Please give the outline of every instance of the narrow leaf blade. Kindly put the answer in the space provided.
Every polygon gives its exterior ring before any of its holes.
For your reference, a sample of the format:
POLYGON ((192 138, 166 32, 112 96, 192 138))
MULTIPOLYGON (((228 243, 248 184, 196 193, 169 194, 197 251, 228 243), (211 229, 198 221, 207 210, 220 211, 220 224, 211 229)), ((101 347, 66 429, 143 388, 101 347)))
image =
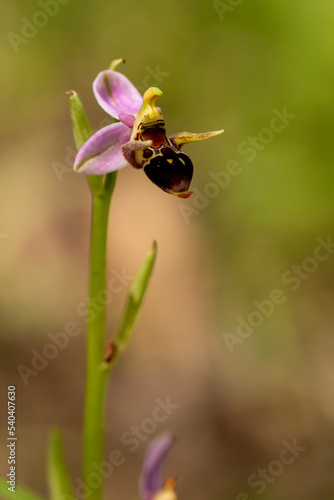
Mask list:
POLYGON ((58 429, 54 429, 51 435, 49 452, 48 473, 50 496, 51 500, 62 500, 65 498, 75 498, 67 470, 60 433, 58 429))
POLYGON ((85 111, 81 100, 77 92, 73 91, 69 91, 70 111, 75 142, 77 149, 80 149, 83 144, 91 137, 92 133, 92 129, 85 111))
MULTIPOLYGON (((81 100, 77 92, 73 91, 69 91, 70 112, 72 123, 73 133, 76 146, 78 151, 81 147, 93 134, 91 126, 85 111, 81 100)), ((90 175, 86 176, 92 190, 92 191, 97 193, 103 191, 103 176, 96 176, 90 175)))
POLYGON ((124 351, 128 344, 132 334, 139 311, 152 274, 157 252, 157 244, 154 242, 151 250, 144 261, 137 274, 130 288, 127 304, 121 325, 116 338, 117 352, 120 353, 124 351))

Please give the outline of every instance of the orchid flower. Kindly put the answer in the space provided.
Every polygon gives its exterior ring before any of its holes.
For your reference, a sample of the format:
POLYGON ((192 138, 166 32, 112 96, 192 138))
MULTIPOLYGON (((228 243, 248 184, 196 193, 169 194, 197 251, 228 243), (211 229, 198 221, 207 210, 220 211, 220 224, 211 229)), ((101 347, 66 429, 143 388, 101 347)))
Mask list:
POLYGON ((93 83, 93 91, 100 106, 111 116, 119 121, 101 129, 89 138, 79 150, 75 159, 74 168, 75 172, 91 175, 100 175, 115 171, 129 164, 138 169, 143 169, 150 180, 165 192, 186 198, 192 193, 189 188, 193 173, 193 165, 189 157, 181 150, 181 146, 189 142, 198 141, 220 134, 223 130, 204 133, 191 133, 185 132, 166 137, 165 122, 160 109, 156 107, 155 102, 162 95, 162 91, 155 87, 151 87, 145 92, 143 97, 131 82, 121 73, 113 70, 121 60, 117 60, 112 63, 111 69, 100 72, 93 83))
POLYGON ((139 486, 142 500, 177 500, 177 497, 174 488, 176 482, 174 478, 171 478, 164 481, 162 471, 165 460, 169 451, 175 440, 173 436, 169 435, 165 435, 154 440, 150 445, 146 453, 139 486))

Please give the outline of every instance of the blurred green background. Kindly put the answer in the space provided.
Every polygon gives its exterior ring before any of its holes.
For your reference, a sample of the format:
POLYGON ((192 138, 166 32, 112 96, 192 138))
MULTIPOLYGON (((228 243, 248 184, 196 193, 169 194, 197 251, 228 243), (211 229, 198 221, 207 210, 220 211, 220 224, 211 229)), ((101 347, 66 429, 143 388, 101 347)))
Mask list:
MULTIPOLYGON (((333 168, 334 4, 329 0, 304 2, 253 0, 199 1, 63 1, 2 0, 1 14, 1 210, 0 215, 1 405, 5 409, 7 384, 17 384, 18 482, 46 495, 45 470, 46 441, 51 425, 62 426, 72 478, 80 477, 80 440, 85 368, 85 317, 78 313, 78 306, 86 299, 89 238, 90 195, 84 178, 71 172, 74 150, 66 90, 79 91, 94 129, 108 123, 108 117, 96 103, 90 87, 95 76, 115 58, 124 57, 127 63, 120 68, 142 92, 146 86, 159 86, 165 93, 160 100, 169 133, 226 129, 223 135, 202 143, 186 146, 195 166, 193 185, 196 194, 183 201, 159 191, 143 174, 127 167, 120 172, 112 207, 109 242, 109 279, 115 272, 133 276, 155 238, 160 246, 157 264, 133 343, 112 377, 108 399, 106 451, 120 450, 126 461, 107 480, 105 498, 138 499, 137 481, 145 448, 150 439, 164 431, 175 432, 179 440, 169 459, 168 472, 179 476, 179 499, 334 499, 334 327, 334 267, 333 168), (61 332, 68 321, 75 321, 82 331, 45 368, 22 383, 17 366, 31 367, 34 349, 40 352, 50 340, 47 334, 61 332), (121 440, 125 432, 151 418, 157 401, 168 397, 177 407, 166 421, 147 431, 134 453, 121 440), (278 461, 287 442, 300 447, 289 465, 278 461), (260 482, 258 469, 267 469, 267 478, 260 482)), ((126 295, 126 283, 110 304, 108 323, 109 335, 117 326, 126 295)), ((1 473, 7 474, 7 449, 0 446, 1 473)), ((0 433, 6 438, 5 418, 0 433)))

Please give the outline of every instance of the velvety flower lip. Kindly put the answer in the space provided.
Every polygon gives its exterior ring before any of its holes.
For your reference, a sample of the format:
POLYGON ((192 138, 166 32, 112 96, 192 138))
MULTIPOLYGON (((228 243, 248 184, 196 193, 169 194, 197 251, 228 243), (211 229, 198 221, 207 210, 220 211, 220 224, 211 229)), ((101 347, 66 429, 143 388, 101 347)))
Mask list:
POLYGON ((170 435, 165 435, 154 440, 150 445, 146 453, 140 479, 140 492, 143 500, 152 500, 164 487, 163 466, 169 451, 175 440, 174 436, 170 435))

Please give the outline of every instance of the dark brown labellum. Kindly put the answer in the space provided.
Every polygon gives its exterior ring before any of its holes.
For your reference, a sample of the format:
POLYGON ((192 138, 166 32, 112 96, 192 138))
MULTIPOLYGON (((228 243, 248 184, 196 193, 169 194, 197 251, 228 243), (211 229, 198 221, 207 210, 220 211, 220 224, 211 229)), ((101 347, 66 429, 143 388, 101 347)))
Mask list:
POLYGON ((193 165, 189 157, 183 152, 177 149, 173 145, 169 144, 154 148, 152 147, 147 148, 144 152, 142 165, 145 173, 151 181, 163 190, 174 194, 183 193, 188 191, 193 175, 193 165), (148 151, 151 153, 149 157, 148 151))

